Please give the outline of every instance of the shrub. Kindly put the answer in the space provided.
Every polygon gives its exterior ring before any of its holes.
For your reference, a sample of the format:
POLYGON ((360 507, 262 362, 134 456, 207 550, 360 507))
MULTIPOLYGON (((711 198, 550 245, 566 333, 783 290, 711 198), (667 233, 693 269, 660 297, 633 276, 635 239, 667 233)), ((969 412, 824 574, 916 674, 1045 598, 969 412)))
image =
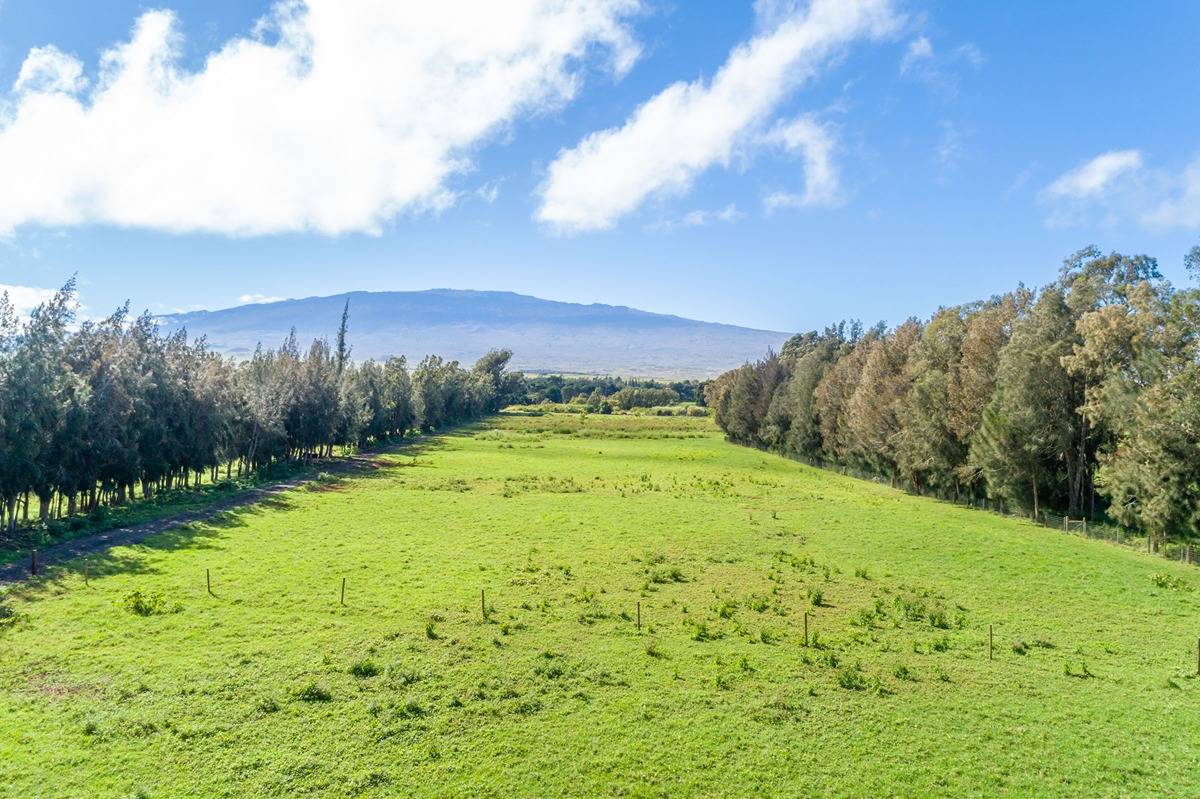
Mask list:
POLYGON ((0 597, 0 630, 15 625, 18 619, 18 614, 7 602, 4 597, 0 597))
POLYGON ((1029 647, 1024 640, 1018 640, 1011 643, 1011 648, 1014 653, 1018 655, 1023 655, 1027 654, 1029 647))
POLYGON ((717 640, 723 637, 723 633, 719 631, 710 629, 706 623, 701 622, 694 625, 693 636, 693 640, 701 642, 705 642, 717 640))
POLYGON ((144 593, 136 589, 125 594, 122 598, 120 604, 123 609, 132 614, 145 617, 153 615, 161 615, 169 613, 179 613, 182 609, 182 604, 177 602, 173 604, 169 604, 165 596, 160 592, 144 593))
POLYGON ((823 593, 821 589, 817 588, 810 588, 807 593, 809 600, 814 607, 820 607, 823 602, 823 593))
POLYGON ((866 682, 861 671, 861 667, 857 664, 839 669, 836 679, 839 687, 849 690, 864 690, 866 687, 866 682))
POLYGON ((326 702, 332 700, 332 695, 328 688, 311 680, 310 681, 293 689, 292 694, 295 699, 306 702, 326 702))
POLYGON ((369 678, 374 677, 381 673, 381 669, 377 663, 370 659, 362 659, 352 664, 348 670, 351 675, 360 678, 369 678))
POLYGON ((926 618, 930 625, 935 628, 942 629, 949 629, 950 625, 944 608, 938 606, 928 610, 926 618))
POLYGON ((548 679, 556 679, 564 675, 566 670, 560 662, 555 661, 551 661, 547 663, 537 665, 534 670, 535 674, 542 676, 548 679))
POLYGON ((900 664, 892 672, 893 676, 897 679, 905 681, 913 681, 915 678, 911 670, 904 664, 900 664))
POLYGON ((645 643, 645 653, 649 656, 655 658, 662 658, 666 656, 661 649, 657 640, 652 638, 645 643))
POLYGON ((1178 577, 1161 572, 1154 574, 1151 579, 1154 585, 1160 588, 1171 590, 1182 590, 1185 586, 1184 582, 1178 577))
POLYGON ((402 717, 414 718, 424 716, 427 712, 423 705, 414 697, 408 697, 399 712, 402 717))

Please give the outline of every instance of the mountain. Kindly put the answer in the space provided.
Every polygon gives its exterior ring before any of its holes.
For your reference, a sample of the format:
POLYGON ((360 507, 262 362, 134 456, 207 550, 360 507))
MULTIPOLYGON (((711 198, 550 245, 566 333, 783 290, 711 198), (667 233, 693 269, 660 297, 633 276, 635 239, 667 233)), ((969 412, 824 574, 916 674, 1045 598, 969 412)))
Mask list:
POLYGON ((650 377, 702 378, 712 376, 764 354, 769 347, 779 348, 789 334, 693 320, 620 306, 558 302, 507 292, 436 289, 410 292, 357 292, 162 316, 158 321, 167 332, 185 328, 192 337, 204 335, 215 350, 239 357, 248 357, 259 343, 275 348, 294 326, 302 344, 316 337, 334 338, 344 303, 350 305, 349 338, 357 359, 406 355, 412 363, 429 353, 470 363, 491 348, 504 347, 513 350, 513 367, 529 372, 604 374, 650 377))

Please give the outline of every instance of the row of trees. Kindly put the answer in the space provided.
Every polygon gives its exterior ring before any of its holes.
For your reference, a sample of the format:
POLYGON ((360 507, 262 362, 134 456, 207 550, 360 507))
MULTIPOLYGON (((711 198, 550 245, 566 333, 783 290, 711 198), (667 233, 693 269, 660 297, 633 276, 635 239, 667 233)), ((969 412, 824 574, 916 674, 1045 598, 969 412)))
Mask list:
MULTIPOLYGON (((659 398, 670 402, 657 402, 653 404, 668 404, 680 401, 703 403, 703 381, 684 380, 665 382, 648 379, 628 378, 617 376, 580 376, 540 375, 527 378, 527 401, 532 404, 543 402, 562 403, 583 402, 596 405, 606 399, 613 400, 614 396, 626 392, 622 396, 628 397, 636 389, 670 390, 674 395, 663 394, 659 398)), ((651 407, 647 405, 632 406, 628 407, 651 407)))
MULTIPOLYGON (((1148 533, 1153 543, 1169 536, 1190 540, 1200 533, 1200 289, 1174 289, 1161 275, 1154 258, 1108 254, 1088 247, 1065 260, 1057 281, 1035 292, 1022 287, 1003 296, 937 311, 926 323, 912 318, 891 330, 880 324, 866 331, 857 322, 796 335, 776 354, 722 375, 705 389, 717 421, 730 439, 814 462, 869 472, 901 482, 915 491, 959 499, 990 497, 1037 514, 1047 506, 1077 517, 1107 517, 1148 533)), ((1200 246, 1187 255, 1186 264, 1193 277, 1200 277, 1200 246)))
POLYGON ((126 306, 102 321, 86 321, 74 328, 75 289, 73 280, 22 322, 6 295, 0 296, 0 530, 34 518, 43 521, 150 496, 161 490, 199 484, 203 476, 244 476, 277 462, 332 455, 334 446, 362 445, 422 430, 429 431, 477 417, 525 396, 521 376, 506 371, 511 352, 494 350, 469 369, 430 355, 411 370, 403 357, 354 363, 347 340, 348 306, 334 344, 319 338, 303 351, 293 332, 277 349, 260 349, 240 363, 214 353, 203 340, 188 341, 185 331, 163 337, 149 314, 132 319, 126 306))

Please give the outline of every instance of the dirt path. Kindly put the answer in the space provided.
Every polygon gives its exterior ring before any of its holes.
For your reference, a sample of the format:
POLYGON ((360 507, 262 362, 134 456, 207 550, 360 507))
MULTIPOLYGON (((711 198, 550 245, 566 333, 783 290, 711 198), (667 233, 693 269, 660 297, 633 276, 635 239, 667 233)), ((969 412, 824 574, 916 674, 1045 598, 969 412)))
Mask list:
MULTIPOLYGON (((92 534, 37 550, 38 575, 44 575, 49 567, 87 555, 105 551, 112 547, 139 543, 151 536, 188 523, 208 520, 230 510, 255 504, 271 497, 317 482, 316 474, 310 477, 296 478, 246 490, 235 495, 219 499, 200 509, 188 511, 146 522, 92 534)), ((410 448, 426 438, 421 437, 391 448, 356 455, 344 461, 324 465, 340 478, 364 469, 376 468, 380 465, 374 456, 410 448)), ((16 583, 29 579, 31 563, 26 559, 0 566, 0 585, 16 583)))

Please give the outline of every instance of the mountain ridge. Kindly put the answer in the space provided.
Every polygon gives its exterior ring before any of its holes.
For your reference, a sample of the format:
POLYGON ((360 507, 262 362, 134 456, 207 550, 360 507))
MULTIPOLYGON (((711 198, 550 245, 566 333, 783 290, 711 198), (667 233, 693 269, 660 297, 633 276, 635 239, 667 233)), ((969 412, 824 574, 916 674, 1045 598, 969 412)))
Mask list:
POLYGON ((355 291, 159 316, 159 322, 168 333, 183 328, 192 336, 205 336, 216 351, 242 358, 251 354, 256 346, 275 347, 295 328, 301 340, 334 336, 344 303, 350 303, 350 338, 356 357, 378 359, 403 354, 412 361, 433 353, 468 363, 496 346, 514 350, 513 367, 529 372, 603 374, 648 377, 708 377, 762 355, 768 347, 779 347, 789 334, 642 310, 628 306, 547 300, 517 292, 442 288, 419 291, 355 291))

